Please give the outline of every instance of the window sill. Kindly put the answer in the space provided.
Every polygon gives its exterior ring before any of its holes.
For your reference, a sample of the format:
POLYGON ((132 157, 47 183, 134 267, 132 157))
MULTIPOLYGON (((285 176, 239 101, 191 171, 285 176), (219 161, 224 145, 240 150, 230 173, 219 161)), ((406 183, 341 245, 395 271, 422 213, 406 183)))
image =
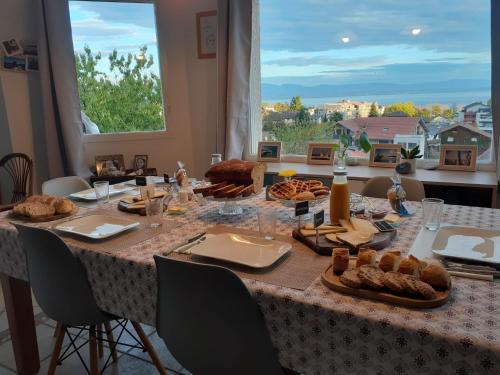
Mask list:
POLYGON ((168 131, 164 130, 159 131, 143 132, 119 133, 95 134, 84 134, 83 139, 84 144, 91 143, 99 143, 120 142, 135 141, 148 140, 171 139, 175 138, 172 132, 167 132, 168 131))

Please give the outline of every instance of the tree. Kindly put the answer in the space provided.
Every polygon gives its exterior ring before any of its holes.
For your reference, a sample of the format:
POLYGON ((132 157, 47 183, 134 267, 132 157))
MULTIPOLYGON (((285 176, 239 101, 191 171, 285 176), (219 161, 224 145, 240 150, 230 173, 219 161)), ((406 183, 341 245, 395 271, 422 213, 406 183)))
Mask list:
POLYGON ((491 97, 487 102, 487 106, 491 108, 490 109, 492 108, 492 102, 491 97))
POLYGON ((309 112, 304 108, 302 107, 296 117, 296 121, 300 123, 309 123, 311 119, 310 116, 309 112))
POLYGON ((335 123, 343 120, 343 116, 341 112, 336 111, 331 114, 330 113, 329 119, 330 121, 335 123))
POLYGON ((164 128, 161 82, 159 76, 150 70, 154 63, 152 55, 147 56, 147 46, 142 47, 138 55, 129 54, 120 56, 115 49, 109 56, 108 74, 100 71, 96 68, 102 59, 101 53, 93 54, 89 46, 84 46, 84 52, 75 54, 77 78, 82 111, 98 126, 101 133, 160 130, 164 128))
POLYGON ((447 119, 453 119, 456 115, 456 110, 453 108, 448 108, 443 111, 442 116, 446 118, 447 119))
POLYGON ((378 109, 375 103, 376 102, 372 102, 370 109, 369 116, 370 117, 378 117, 379 115, 378 109))
POLYGON ((299 111, 304 108, 301 101, 301 97, 299 96, 293 96, 290 102, 290 110, 299 111))
POLYGON ((276 103, 274 106, 275 111, 280 112, 285 112, 289 110, 290 108, 288 104, 289 103, 276 103))
POLYGON ((417 110, 412 102, 408 101, 410 102, 401 102, 392 104, 389 106, 385 108, 384 115, 386 116, 392 113, 397 112, 403 112, 407 114, 408 116, 412 117, 417 115, 417 110))

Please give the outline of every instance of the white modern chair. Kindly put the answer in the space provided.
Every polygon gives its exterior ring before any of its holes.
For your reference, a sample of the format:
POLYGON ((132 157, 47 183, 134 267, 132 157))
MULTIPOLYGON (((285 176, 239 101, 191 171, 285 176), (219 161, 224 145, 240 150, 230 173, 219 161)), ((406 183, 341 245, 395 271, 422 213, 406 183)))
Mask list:
MULTIPOLYGON (((393 183, 390 177, 381 176, 375 177, 367 181, 361 193, 364 196, 378 198, 387 198, 387 192, 393 183)), ((420 201, 425 198, 425 190, 422 182, 418 180, 410 178, 401 177, 401 184, 406 193, 406 199, 410 201, 420 201)))
POLYGON ((46 195, 57 196, 67 196, 73 193, 92 188, 87 181, 82 178, 78 176, 67 176, 69 177, 64 177, 52 179, 47 181, 43 182, 42 187, 42 193, 46 195))

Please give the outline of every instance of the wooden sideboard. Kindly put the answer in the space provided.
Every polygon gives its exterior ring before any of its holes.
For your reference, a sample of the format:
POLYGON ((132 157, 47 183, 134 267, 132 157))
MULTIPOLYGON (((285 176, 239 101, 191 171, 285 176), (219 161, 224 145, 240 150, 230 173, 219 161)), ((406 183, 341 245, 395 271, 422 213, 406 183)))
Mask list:
MULTIPOLYGON (((417 169, 416 174, 405 175, 405 177, 418 179, 423 182, 427 197, 438 197, 444 199, 446 203, 497 208, 498 180, 495 172, 491 171, 464 172, 458 171, 434 170, 417 169)), ((267 163, 266 184, 269 184, 277 180, 279 171, 287 169, 293 169, 297 171, 299 177, 313 177, 322 179, 327 184, 331 183, 333 166, 309 165, 301 163, 281 163, 267 163)), ((359 192, 366 181, 373 177, 380 176, 394 176, 394 169, 363 166, 349 166, 348 171, 348 178, 353 191, 359 192)))

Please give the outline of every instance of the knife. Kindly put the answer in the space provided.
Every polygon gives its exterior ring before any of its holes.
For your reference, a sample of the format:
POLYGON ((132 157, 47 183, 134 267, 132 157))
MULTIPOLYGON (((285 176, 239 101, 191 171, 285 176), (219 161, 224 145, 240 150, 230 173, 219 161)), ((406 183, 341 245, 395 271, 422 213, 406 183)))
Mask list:
POLYGON ((183 247, 191 244, 195 242, 200 239, 206 235, 206 232, 202 232, 190 238, 186 241, 182 243, 168 251, 162 254, 166 256, 172 253, 172 252, 176 252, 178 250, 183 247))

